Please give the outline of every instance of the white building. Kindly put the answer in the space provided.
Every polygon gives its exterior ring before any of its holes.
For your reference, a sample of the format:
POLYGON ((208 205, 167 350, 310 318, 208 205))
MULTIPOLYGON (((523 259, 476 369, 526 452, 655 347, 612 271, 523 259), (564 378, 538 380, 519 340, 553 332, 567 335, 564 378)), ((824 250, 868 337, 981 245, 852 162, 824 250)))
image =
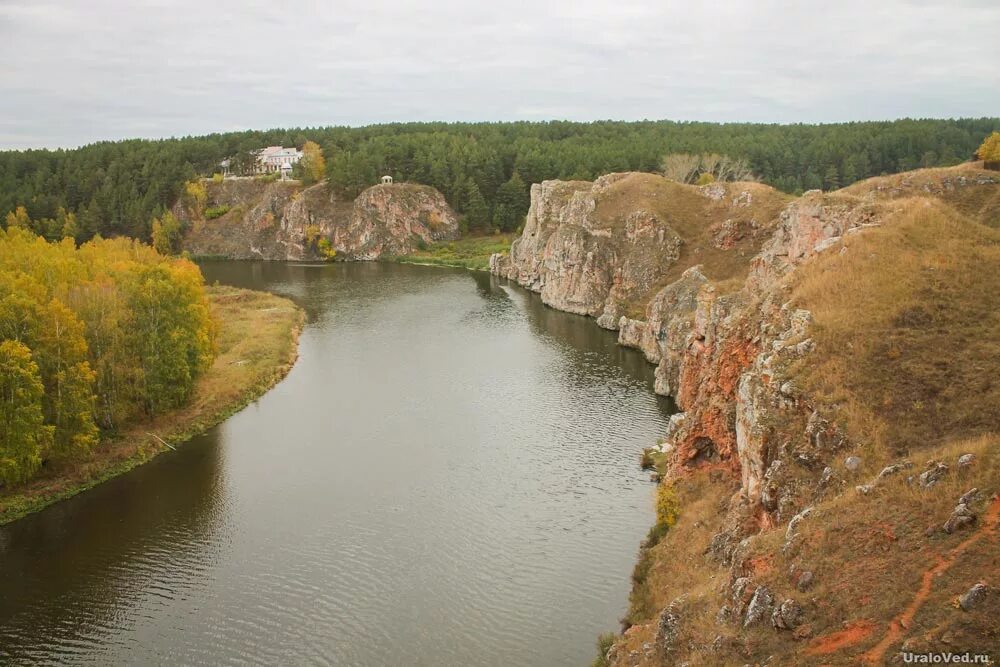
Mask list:
MULTIPOLYGON (((299 162, 303 155, 303 152, 292 147, 271 146, 252 153, 256 159, 253 169, 253 174, 265 174, 276 173, 281 175, 283 179, 288 179, 295 164, 299 162)), ((228 158, 217 164, 223 176, 230 176, 233 168, 234 158, 228 158)), ((241 168, 240 172, 245 174, 245 168, 241 168)))
POLYGON ((270 173, 281 172, 284 165, 288 165, 289 169, 297 163, 302 157, 303 153, 293 147, 289 148, 285 148, 280 146, 270 146, 260 151, 257 156, 258 169, 258 173, 270 173))

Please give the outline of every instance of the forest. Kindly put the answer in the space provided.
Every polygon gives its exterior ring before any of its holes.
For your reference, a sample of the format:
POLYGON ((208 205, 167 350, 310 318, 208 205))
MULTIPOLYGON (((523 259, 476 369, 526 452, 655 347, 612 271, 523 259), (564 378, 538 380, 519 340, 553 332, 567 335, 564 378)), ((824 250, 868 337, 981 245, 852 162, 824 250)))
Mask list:
POLYGON ((17 222, 0 235, 0 487, 28 480, 45 464, 70 462, 85 455, 104 436, 137 419, 151 417, 187 402, 197 377, 212 363, 216 335, 199 269, 187 260, 165 258, 148 246, 131 239, 95 239, 78 247, 71 238, 49 243, 17 222))
POLYGON ((352 127, 275 129, 156 140, 103 142, 68 150, 0 151, 0 213, 23 206, 29 219, 43 222, 35 229, 50 239, 63 237, 68 215, 74 215, 69 232, 80 243, 98 234, 150 240, 153 222, 174 203, 188 180, 217 171, 220 160, 231 158, 237 170, 251 160, 251 152, 269 145, 301 146, 311 140, 322 148, 327 178, 337 191, 350 198, 388 173, 398 181, 413 181, 437 187, 464 217, 470 229, 515 228, 527 209, 529 185, 545 179, 592 179, 604 173, 629 170, 657 172, 666 154, 720 154, 746 163, 756 178, 791 194, 814 188, 835 189, 867 177, 929 166, 946 166, 970 159, 986 135, 1000 128, 1000 118, 944 120, 922 119, 813 125, 793 125, 656 121, 618 122, 407 123, 352 127))

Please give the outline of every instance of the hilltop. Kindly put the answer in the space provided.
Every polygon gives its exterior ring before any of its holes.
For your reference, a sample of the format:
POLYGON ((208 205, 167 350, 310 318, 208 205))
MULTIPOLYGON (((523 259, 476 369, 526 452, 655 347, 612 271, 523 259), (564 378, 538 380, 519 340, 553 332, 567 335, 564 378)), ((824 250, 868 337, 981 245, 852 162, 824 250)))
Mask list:
POLYGON ((619 343, 639 348, 656 367, 656 391, 672 396, 681 410, 644 461, 656 469, 658 522, 641 548, 623 635, 602 642, 600 665, 881 664, 901 651, 1000 651, 1000 550, 996 549, 1000 496, 1000 239, 1000 174, 969 164, 868 179, 841 190, 792 198, 755 183, 688 187, 643 174, 612 175, 593 182, 546 182, 534 187, 527 225, 507 256, 493 256, 492 269, 537 291, 553 307, 595 316, 600 325, 619 330, 619 343))
POLYGON ((438 189, 456 212, 467 217, 472 232, 514 231, 527 209, 527 184, 553 179, 594 179, 609 172, 657 172, 665 155, 673 153, 718 153, 746 161, 760 180, 783 192, 796 193, 815 188, 835 189, 879 174, 950 165, 969 159, 986 136, 1000 128, 999 118, 903 119, 894 121, 780 125, 774 124, 653 121, 625 122, 404 123, 358 127, 297 128, 239 132, 153 141, 137 140, 102 142, 72 150, 0 151, 0 215, 24 205, 31 220, 56 218, 61 208, 79 218, 78 243, 98 233, 105 237, 125 235, 149 241, 152 219, 171 207, 191 179, 220 171, 220 161, 274 146, 303 147, 308 141, 319 145, 325 158, 327 180, 338 197, 349 202, 383 175, 392 175, 396 182, 419 182, 438 189))

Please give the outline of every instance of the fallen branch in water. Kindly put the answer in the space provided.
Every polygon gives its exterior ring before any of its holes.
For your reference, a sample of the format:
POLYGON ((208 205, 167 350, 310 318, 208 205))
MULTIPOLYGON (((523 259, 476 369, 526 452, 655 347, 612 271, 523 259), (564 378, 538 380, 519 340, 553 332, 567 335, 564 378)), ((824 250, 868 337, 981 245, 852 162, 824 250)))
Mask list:
POLYGON ((172 450, 177 451, 174 447, 155 434, 151 433, 146 433, 149 435, 154 438, 160 442, 164 445, 172 450))

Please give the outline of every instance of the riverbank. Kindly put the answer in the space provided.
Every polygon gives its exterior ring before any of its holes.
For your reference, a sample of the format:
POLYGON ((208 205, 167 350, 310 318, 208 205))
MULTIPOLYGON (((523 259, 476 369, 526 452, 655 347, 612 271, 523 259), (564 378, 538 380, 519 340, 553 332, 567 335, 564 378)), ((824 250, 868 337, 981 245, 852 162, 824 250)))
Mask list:
POLYGON ((211 367, 197 382, 191 401, 182 409, 166 413, 151 421, 131 425, 113 438, 105 439, 84 459, 62 467, 46 470, 37 478, 16 488, 0 491, 0 525, 8 523, 126 472, 148 461, 168 448, 164 443, 173 446, 213 427, 258 398, 285 377, 297 358, 298 337, 304 318, 302 310, 288 300, 268 293, 227 287, 216 286, 206 288, 213 314, 219 325, 217 355, 211 367))
POLYGON ((1000 206, 1000 178, 974 163, 874 178, 828 194, 813 190, 792 201, 760 184, 679 185, 649 174, 612 174, 592 183, 548 181, 534 187, 524 233, 507 256, 493 259, 492 271, 537 291, 548 306, 595 317, 598 325, 619 331, 619 344, 641 350, 656 367, 656 392, 672 396, 679 407, 657 447, 642 458, 658 480, 657 524, 642 543, 621 635, 600 638, 596 665, 738 664, 756 662, 878 664, 902 646, 917 653, 953 651, 994 652, 1000 600, 992 583, 997 563, 989 538, 998 529, 1000 442, 996 433, 997 393, 997 273, 982 268, 999 266, 997 216, 1000 206))
POLYGON ((471 270, 489 271, 489 257, 495 253, 507 253, 516 234, 494 234, 485 236, 471 236, 452 241, 435 243, 406 255, 386 257, 387 260, 402 263, 445 266, 463 268, 471 270))

